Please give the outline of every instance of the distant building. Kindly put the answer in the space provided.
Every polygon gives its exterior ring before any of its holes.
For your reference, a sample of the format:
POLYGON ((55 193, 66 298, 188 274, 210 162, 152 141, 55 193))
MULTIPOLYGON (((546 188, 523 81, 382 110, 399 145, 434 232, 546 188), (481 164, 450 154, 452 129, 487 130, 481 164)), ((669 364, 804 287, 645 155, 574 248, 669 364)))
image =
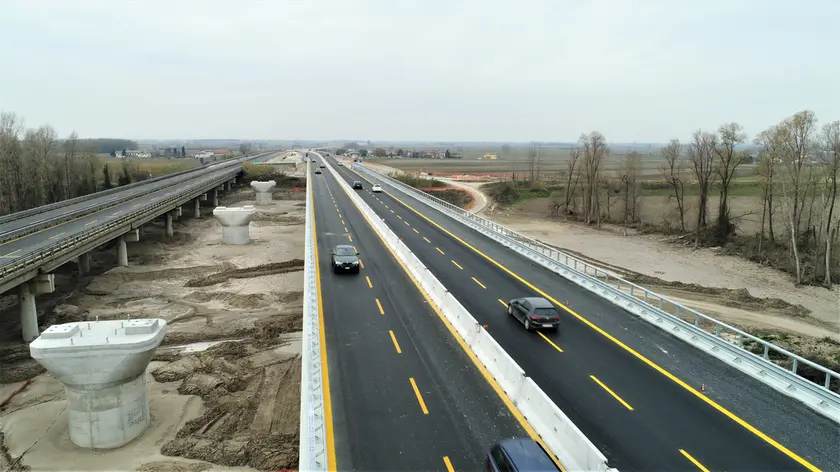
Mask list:
POLYGON ((122 158, 126 157, 131 158, 148 158, 152 157, 151 152, 146 150, 126 150, 124 156, 122 151, 117 151, 116 153, 117 157, 121 157, 122 158))
POLYGON ((487 153, 483 155, 484 159, 494 160, 498 159, 498 155, 491 153, 487 153))

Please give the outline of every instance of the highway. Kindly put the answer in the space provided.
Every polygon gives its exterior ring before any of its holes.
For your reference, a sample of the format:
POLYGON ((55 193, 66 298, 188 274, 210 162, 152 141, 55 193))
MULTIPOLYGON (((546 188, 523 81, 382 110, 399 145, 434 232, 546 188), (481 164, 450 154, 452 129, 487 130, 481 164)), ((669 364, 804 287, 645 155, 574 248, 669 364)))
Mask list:
MULTIPOLYGON (((96 212, 56 225, 44 229, 13 240, 0 243, 0 266, 13 263, 16 259, 25 255, 30 252, 36 251, 59 241, 64 238, 69 238, 80 232, 88 230, 99 224, 103 224, 109 219, 115 218, 127 212, 137 210, 153 203, 158 200, 174 194, 179 190, 178 186, 162 188, 153 192, 138 196, 120 204, 106 207, 96 212)), ((218 171, 204 174, 200 178, 207 178, 226 171, 218 171)), ((116 198, 115 194, 106 198, 116 198)), ((92 205, 88 201, 85 205, 92 205)), ((160 181, 158 184, 163 185, 160 181)))
POLYGON ((496 440, 514 436, 528 436, 526 430, 449 331, 441 319, 354 205, 328 174, 315 175, 313 169, 311 182, 315 209, 319 288, 324 326, 329 385, 325 384, 326 422, 333 427, 333 440, 327 439, 328 456, 332 456, 338 470, 392 471, 407 470, 475 471, 483 468, 484 454, 496 440), (331 249, 340 244, 354 245, 360 254, 362 266, 360 274, 332 274, 331 249))
POLYGON ((345 167, 334 167, 348 183, 361 179, 366 189, 359 194, 481 324, 486 324, 491 335, 609 459, 610 466, 626 471, 728 470, 737 471, 838 470, 840 459, 840 434, 836 425, 793 400, 682 343, 664 333, 501 245, 380 182, 387 192, 370 194, 371 182, 345 167), (506 312, 505 301, 521 296, 546 296, 562 309, 563 320, 559 332, 529 333, 506 312), (705 392, 699 391, 705 382, 711 387, 705 392))

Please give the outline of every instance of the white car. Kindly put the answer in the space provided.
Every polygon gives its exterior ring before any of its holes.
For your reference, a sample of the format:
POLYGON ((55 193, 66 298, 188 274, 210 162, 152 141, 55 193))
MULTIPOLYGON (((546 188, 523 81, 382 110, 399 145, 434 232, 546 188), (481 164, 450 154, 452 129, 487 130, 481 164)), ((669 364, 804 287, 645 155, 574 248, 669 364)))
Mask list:
POLYGON ((378 184, 373 184, 372 189, 371 187, 372 192, 381 192, 383 191, 382 187, 378 184))

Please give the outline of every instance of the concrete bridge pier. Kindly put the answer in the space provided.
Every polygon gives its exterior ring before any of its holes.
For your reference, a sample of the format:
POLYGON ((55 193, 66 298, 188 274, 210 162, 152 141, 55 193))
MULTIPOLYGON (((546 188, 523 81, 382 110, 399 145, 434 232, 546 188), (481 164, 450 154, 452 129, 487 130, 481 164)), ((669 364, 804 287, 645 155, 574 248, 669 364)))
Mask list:
POLYGON ((254 189, 256 196, 256 204, 263 205, 271 204, 272 200, 272 192, 276 185, 275 180, 265 181, 266 182, 256 181, 252 181, 250 185, 254 189))
POLYGON ((211 193, 212 199, 212 204, 215 208, 219 206, 219 200, 218 195, 219 197, 219 191, 218 189, 214 189, 211 193))
POLYGON ((128 261, 127 242, 139 242, 139 230, 135 229, 123 235, 119 236, 117 245, 118 265, 122 267, 128 267, 128 261))
POLYGON ((79 275, 84 276, 90 272, 90 253, 85 253, 78 256, 78 267, 79 275))
POLYGON ((169 237, 173 237, 174 235, 173 222, 173 213, 172 211, 165 213, 165 226, 166 236, 169 237))
POLYGON ((39 331, 36 301, 35 296, 41 294, 52 293, 55 289, 55 283, 54 274, 41 274, 29 281, 25 282, 19 286, 19 302, 22 332, 22 337, 25 342, 30 342, 39 337, 39 331))
POLYGON ((197 198, 194 201, 194 218, 200 218, 201 216, 200 204, 200 200, 201 199, 197 198))
POLYGON ((219 221, 222 228, 222 244, 242 245, 250 243, 249 228, 250 222, 255 212, 255 207, 251 205, 247 205, 242 207, 218 207, 214 209, 213 214, 219 221))

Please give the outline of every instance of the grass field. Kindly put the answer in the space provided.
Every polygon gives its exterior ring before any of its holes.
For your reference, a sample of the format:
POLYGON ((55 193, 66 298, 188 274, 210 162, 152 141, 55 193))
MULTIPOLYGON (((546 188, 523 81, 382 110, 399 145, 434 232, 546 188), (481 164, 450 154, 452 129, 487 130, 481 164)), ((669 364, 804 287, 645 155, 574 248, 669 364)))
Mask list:
MULTIPOLYGON (((147 159, 129 159, 128 161, 140 174, 151 174, 153 177, 172 173, 196 167, 200 165, 199 159, 178 159, 156 158, 149 158, 147 159)), ((124 159, 118 158, 113 158, 108 156, 105 161, 108 165, 112 176, 120 175, 124 159)))

